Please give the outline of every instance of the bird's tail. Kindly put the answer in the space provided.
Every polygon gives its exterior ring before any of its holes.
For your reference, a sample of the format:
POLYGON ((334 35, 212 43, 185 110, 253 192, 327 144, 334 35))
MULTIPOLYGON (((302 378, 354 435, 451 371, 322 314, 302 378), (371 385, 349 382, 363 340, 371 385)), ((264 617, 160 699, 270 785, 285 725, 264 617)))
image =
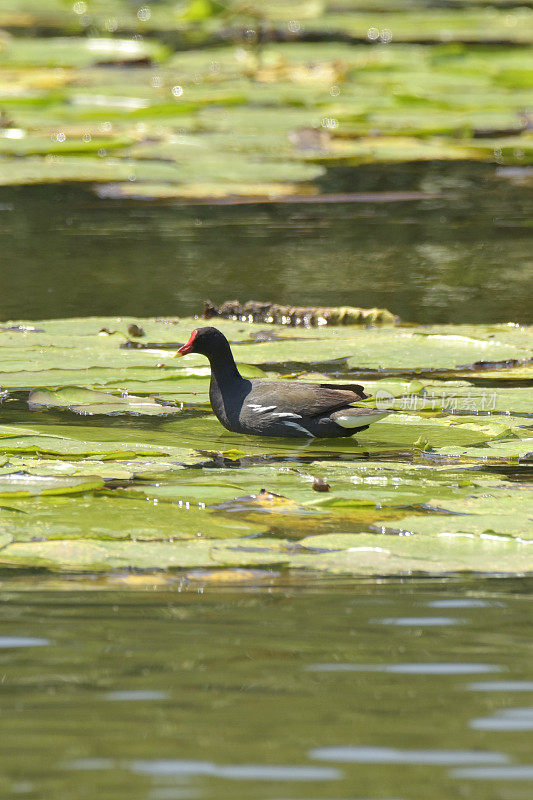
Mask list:
POLYGON ((331 419, 342 428, 351 429, 356 429, 366 427, 372 423, 382 419, 387 416, 390 412, 381 410, 358 407, 342 409, 331 414, 331 419))

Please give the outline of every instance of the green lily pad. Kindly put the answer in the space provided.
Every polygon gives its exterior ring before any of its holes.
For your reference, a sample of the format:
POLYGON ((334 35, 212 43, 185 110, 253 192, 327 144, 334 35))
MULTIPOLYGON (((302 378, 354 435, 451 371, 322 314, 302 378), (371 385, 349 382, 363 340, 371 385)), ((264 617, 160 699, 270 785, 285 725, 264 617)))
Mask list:
POLYGON ((123 444, 119 442, 114 443, 98 442, 84 442, 57 436, 32 435, 27 437, 15 438, 3 438, 0 442, 0 452, 5 453, 22 454, 61 455, 69 457, 79 457, 98 456, 104 459, 125 459, 141 455, 169 455, 170 453, 161 448, 157 448, 146 445, 123 444))
POLYGON ((54 495, 75 494, 92 491, 103 487, 103 480, 95 476, 75 477, 38 476, 20 472, 0 473, 0 497, 25 497, 45 495, 54 495))
POLYGON ((10 534, 6 533, 0 532, 0 550, 5 547, 13 541, 13 537, 10 534))
MULTIPOLYGON (((414 525, 413 532, 434 532, 484 533, 513 536, 523 539, 533 539, 533 512, 529 510, 531 506, 531 490, 523 486, 515 488, 485 488, 477 493, 468 492, 469 496, 460 499, 456 497, 435 497, 427 503, 431 507, 447 513, 452 516, 438 516, 430 515, 410 520, 402 520, 397 524, 404 531, 403 525, 414 525)), ((407 526, 405 530, 411 530, 407 526)))
POLYGON ((82 38, 70 37, 68 38, 47 38, 43 39, 17 38, 11 39, 0 51, 0 62, 1 66, 48 67, 82 67, 99 62, 116 62, 121 63, 146 58, 160 59, 166 55, 166 50, 159 43, 148 40, 126 39, 106 37, 92 37, 82 38))
POLYGON ((468 421, 461 417, 426 418, 415 415, 397 414, 383 419, 358 435, 358 439, 363 443, 369 440, 376 441, 386 441, 399 444, 419 445, 423 450, 425 446, 436 447, 442 447, 449 444, 473 444, 503 438, 516 436, 515 428, 510 428, 506 421, 498 421, 481 417, 475 422, 468 421))
POLYGON ((150 397, 138 397, 131 395, 116 396, 111 394, 77 387, 66 387, 60 390, 36 389, 31 391, 28 398, 29 407, 65 408, 75 413, 87 415, 100 414, 122 414, 126 413, 138 415, 165 415, 179 413, 181 409, 175 406, 163 405, 150 397))
POLYGON ((497 441, 487 442, 485 446, 481 447, 472 447, 452 446, 442 447, 439 451, 440 454, 447 456, 482 462, 500 461, 510 463, 516 463, 520 460, 529 461, 533 460, 533 438, 525 438, 506 441, 497 441))
POLYGON ((291 556, 290 567, 303 568, 337 574, 370 575, 395 575, 469 573, 527 574, 533 571, 533 546, 511 540, 484 540, 477 537, 472 538, 384 536, 365 534, 354 536, 347 534, 306 538, 302 543, 304 547, 311 548, 309 553, 291 556), (332 552, 312 552, 319 548, 332 550, 332 552))
POLYGON ((232 566, 281 563, 288 561, 288 555, 283 550, 283 542, 276 540, 264 540, 256 547, 243 547, 241 540, 227 540, 223 546, 209 541, 165 542, 116 542, 79 539, 53 542, 34 542, 9 544, 0 551, 0 565, 35 567, 39 566, 70 571, 105 571, 129 568, 144 569, 183 569, 197 567, 232 566))
MULTIPOLYGON (((382 521, 382 526, 388 529, 416 534, 429 534, 445 538, 464 537, 512 537, 522 540, 532 540, 532 520, 531 515, 516 512, 513 514, 492 512, 477 514, 470 514, 465 510, 464 515, 445 515, 409 516, 393 521, 382 521)), ((381 523, 375 522, 376 527, 381 523)), ((447 503, 443 500, 442 505, 447 503)))
MULTIPOLYGON (((0 466, 0 481, 2 475, 22 471, 29 475, 62 477, 75 476, 91 476, 101 478, 105 481, 128 480, 135 478, 152 479, 159 478, 186 469, 186 465, 168 457, 141 457, 128 459, 108 460, 99 460, 94 456, 86 459, 80 458, 75 460, 32 457, 32 456, 11 456, 5 458, 4 465, 0 466)), ((185 452, 183 456, 188 457, 190 463, 197 461, 205 460, 185 452)))
POLYGON ((102 540, 128 540, 132 542, 231 538, 254 535, 263 531, 263 527, 234 515, 231 519, 211 512, 194 504, 185 503, 181 506, 164 503, 155 503, 133 498, 123 498, 116 496, 88 496, 81 498, 48 498, 32 503, 21 501, 10 510, 3 511, 0 521, 0 530, 8 534, 16 541, 75 539, 82 538, 102 540))

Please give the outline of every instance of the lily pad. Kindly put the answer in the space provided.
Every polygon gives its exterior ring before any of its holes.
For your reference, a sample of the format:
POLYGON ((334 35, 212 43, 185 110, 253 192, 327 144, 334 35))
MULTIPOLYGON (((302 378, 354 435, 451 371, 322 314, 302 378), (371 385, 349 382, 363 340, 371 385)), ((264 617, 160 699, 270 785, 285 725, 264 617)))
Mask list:
POLYGON ((12 536, 8 533, 0 532, 0 550, 12 542, 13 540, 12 536))
POLYGON ((310 553, 291 556, 290 565, 294 568, 314 569, 335 574, 380 575, 446 574, 468 572, 508 574, 506 573, 523 574, 533 571, 533 547, 513 540, 483 540, 479 538, 419 537, 389 537, 365 534, 354 537, 347 534, 343 544, 348 546, 340 550, 343 540, 337 535, 306 538, 302 545, 312 549, 310 553), (312 553, 320 544, 324 550, 330 542, 332 552, 312 553))
POLYGON ((166 55, 166 49, 157 42, 132 39, 122 39, 113 37, 91 37, 83 38, 69 37, 67 38, 51 38, 39 39, 23 38, 11 39, 0 51, 0 62, 2 66, 47 67, 82 67, 102 61, 123 63, 134 62, 142 58, 160 59, 166 55))
POLYGON ((480 418, 475 422, 467 421, 461 417, 426 418, 415 415, 397 414, 385 418, 357 436, 362 443, 369 440, 401 444, 417 445, 423 449, 427 447, 442 447, 448 444, 471 444, 516 436, 515 429, 510 427, 506 421, 480 418))
POLYGON ((60 390, 36 389, 31 391, 28 398, 28 403, 31 408, 65 408, 75 413, 86 415, 103 414, 122 414, 127 413, 137 415, 166 415, 179 413, 181 409, 175 406, 163 405, 150 397, 139 397, 127 394, 120 396, 77 387, 66 387, 60 390))
MULTIPOLYGON (((185 465, 169 457, 141 457, 129 459, 107 460, 100 460, 93 456, 86 459, 82 458, 73 460, 65 459, 42 458, 29 456, 11 456, 5 458, 4 465, 0 466, 0 481, 2 475, 14 472, 24 472, 29 475, 61 477, 78 476, 95 476, 105 481, 128 480, 135 478, 153 479, 185 469, 185 465)), ((199 459, 191 453, 183 454, 192 462, 206 459, 199 459)))
POLYGON ((276 540, 264 540, 256 547, 244 547, 240 540, 228 540, 221 546, 209 541, 167 542, 116 542, 79 539, 53 542, 34 542, 9 544, 0 550, 0 565, 35 567, 39 566, 70 571, 103 571, 129 568, 144 569, 187 569, 192 567, 237 566, 251 566, 259 564, 282 563, 288 561, 288 555, 283 550, 283 542, 276 540))
POLYGON ((529 510, 531 506, 531 490, 522 486, 514 489, 489 488, 461 499, 451 497, 447 499, 439 497, 434 498, 428 502, 428 506, 441 512, 448 512, 443 516, 431 514, 399 520, 393 527, 401 531, 446 534, 462 533, 491 534, 498 536, 512 536, 524 540, 533 539, 533 512, 529 510))
POLYGON ((103 480, 95 476, 77 477, 69 477, 43 476, 31 475, 24 472, 14 472, 0 475, 0 497, 25 497, 45 495, 56 495, 75 494, 92 491, 103 488, 103 480))
POLYGON ((518 463, 519 460, 528 461, 533 461, 533 438, 525 438, 506 441, 497 441, 487 442, 485 446, 481 447, 472 447, 452 446, 442 447, 439 451, 442 455, 454 457, 480 462, 485 462, 498 461, 510 463, 518 463))
POLYGON ((68 539, 127 540, 131 542, 187 540, 228 538, 255 535, 263 531, 263 527, 235 516, 231 519, 200 508, 195 504, 184 503, 181 507, 166 503, 156 503, 131 498, 89 496, 81 498, 47 498, 37 502, 20 502, 10 510, 3 511, 0 523, 0 530, 11 536, 15 541, 50 540, 68 539))

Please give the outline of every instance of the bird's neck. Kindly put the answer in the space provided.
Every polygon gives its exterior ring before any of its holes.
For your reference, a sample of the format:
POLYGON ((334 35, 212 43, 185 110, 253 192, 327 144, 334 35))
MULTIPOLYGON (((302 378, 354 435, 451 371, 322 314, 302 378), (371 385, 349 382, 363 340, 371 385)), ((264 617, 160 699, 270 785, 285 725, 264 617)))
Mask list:
POLYGON ((211 379, 212 383, 216 383, 221 389, 226 386, 237 383, 243 380, 239 372, 229 345, 229 343, 223 350, 219 350, 216 355, 208 356, 211 368, 211 379))

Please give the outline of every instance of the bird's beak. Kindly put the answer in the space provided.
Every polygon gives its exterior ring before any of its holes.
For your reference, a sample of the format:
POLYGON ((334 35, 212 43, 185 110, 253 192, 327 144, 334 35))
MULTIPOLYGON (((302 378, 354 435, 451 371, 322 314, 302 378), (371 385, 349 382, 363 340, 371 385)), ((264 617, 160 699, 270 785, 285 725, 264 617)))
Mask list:
POLYGON ((193 346, 197 333, 196 329, 191 335, 190 339, 187 343, 181 346, 175 354, 174 357, 180 357, 190 353, 193 351, 193 346))

